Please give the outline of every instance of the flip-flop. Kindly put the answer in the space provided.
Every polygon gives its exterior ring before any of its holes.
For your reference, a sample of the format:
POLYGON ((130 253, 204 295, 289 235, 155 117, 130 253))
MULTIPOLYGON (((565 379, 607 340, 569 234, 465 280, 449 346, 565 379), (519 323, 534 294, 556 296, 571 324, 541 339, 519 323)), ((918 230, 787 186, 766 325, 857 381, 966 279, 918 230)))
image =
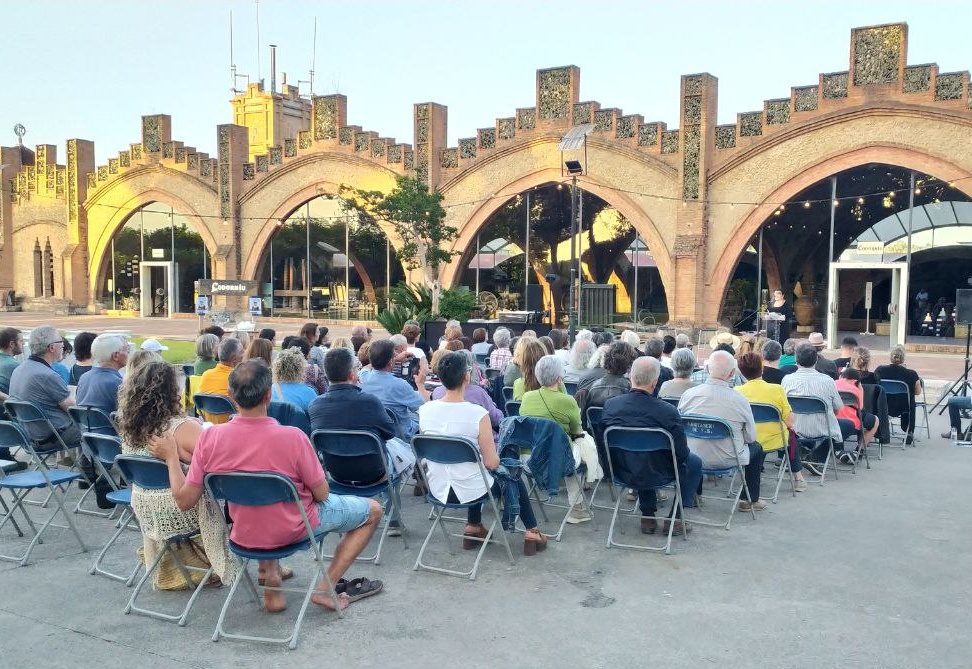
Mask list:
MULTIPOLYGON (((282 581, 288 580, 294 577, 295 573, 293 570, 287 567, 282 566, 280 567, 281 577, 282 581)), ((258 585, 265 586, 265 578, 261 577, 258 580, 258 585)))
POLYGON ((358 577, 346 583, 345 592, 348 596, 349 604, 377 594, 383 589, 383 583, 379 580, 372 580, 362 577, 358 577))

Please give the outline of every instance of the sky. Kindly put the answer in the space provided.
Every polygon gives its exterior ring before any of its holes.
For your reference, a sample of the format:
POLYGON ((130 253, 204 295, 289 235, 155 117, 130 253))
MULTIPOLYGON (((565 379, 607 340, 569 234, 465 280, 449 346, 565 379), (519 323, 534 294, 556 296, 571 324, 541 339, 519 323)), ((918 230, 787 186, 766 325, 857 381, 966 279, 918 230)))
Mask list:
POLYGON ((972 69, 969 27, 972 23, 972 1, 870 0, 760 3, 699 0, 691 3, 504 0, 434 2, 253 0, 126 0, 17 2, 0 0, 6 83, 0 96, 0 145, 15 146, 14 123, 26 126, 25 145, 55 144, 63 164, 66 138, 95 140, 99 165, 140 139, 140 116, 157 112, 172 115, 173 138, 215 156, 217 124, 231 122, 230 11, 234 27, 233 59, 240 73, 270 81, 269 44, 277 44, 278 86, 285 71, 290 83, 307 79, 313 58, 313 26, 317 18, 315 94, 341 93, 347 96, 349 123, 412 143, 412 103, 432 101, 447 105, 449 145, 533 103, 536 69, 572 64, 581 67, 581 98, 678 127, 679 75, 706 71, 719 78, 719 123, 734 123, 737 113, 762 109, 763 99, 787 97, 791 86, 815 84, 819 73, 847 70, 851 28, 905 20, 909 26, 909 64, 937 62, 943 72, 972 69))

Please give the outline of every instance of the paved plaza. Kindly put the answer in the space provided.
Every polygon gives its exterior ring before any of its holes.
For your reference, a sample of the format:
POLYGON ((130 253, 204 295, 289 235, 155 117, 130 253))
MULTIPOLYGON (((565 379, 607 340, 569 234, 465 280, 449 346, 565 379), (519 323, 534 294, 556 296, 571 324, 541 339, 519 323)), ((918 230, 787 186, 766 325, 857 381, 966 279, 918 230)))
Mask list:
MULTIPOLYGON (((410 549, 393 537, 386 542, 380 566, 357 564, 348 573, 383 579, 385 592, 352 605, 343 620, 312 606, 296 651, 210 638, 227 589, 206 589, 183 627, 121 612, 131 591, 121 584, 88 574, 95 552, 81 553, 66 530, 54 530, 27 567, 0 565, 0 623, 7 637, 3 666, 66 666, 111 668, 152 667, 440 666, 471 667, 522 666, 607 667, 629 666, 704 667, 968 667, 972 649, 967 623, 972 584, 967 567, 972 547, 967 490, 972 450, 955 448, 936 436, 946 423, 936 415, 932 420, 932 437, 907 450, 885 449, 884 459, 810 490, 794 498, 785 491, 756 521, 738 513, 730 531, 697 526, 687 542, 675 537, 671 557, 604 548, 609 512, 597 512, 597 525, 568 526, 563 542, 510 567, 500 547, 489 547, 476 582, 411 570, 418 546, 428 527, 427 506, 409 494, 404 502, 410 549)), ((285 628, 299 605, 291 594, 288 611, 280 616, 261 615, 241 598, 232 623, 256 626, 262 632, 285 628)), ((113 523, 99 518, 76 516, 80 529, 94 552, 110 536, 113 523)), ((131 568, 139 536, 127 534, 109 567, 131 568)), ((146 603, 181 608, 186 593, 148 593, 146 603)), ((297 571, 296 583, 307 583, 312 563, 306 554, 286 561, 297 571)), ((5 549, 22 546, 8 527, 1 535, 5 549)))

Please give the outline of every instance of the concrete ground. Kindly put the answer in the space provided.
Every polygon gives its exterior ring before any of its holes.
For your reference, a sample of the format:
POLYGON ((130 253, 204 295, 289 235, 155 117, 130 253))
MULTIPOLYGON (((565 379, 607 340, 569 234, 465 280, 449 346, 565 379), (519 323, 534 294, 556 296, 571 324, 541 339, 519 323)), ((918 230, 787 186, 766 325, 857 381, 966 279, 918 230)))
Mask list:
MULTIPOLYGON (((352 605, 343 620, 314 607, 308 613, 297 650, 209 638, 228 588, 204 590, 185 627, 121 612, 131 591, 122 584, 87 574, 96 552, 113 530, 110 520, 75 516, 91 551, 82 554, 67 530, 53 530, 26 568, 0 562, 0 625, 6 639, 1 666, 140 667, 286 667, 336 664, 343 667, 436 666, 473 667, 521 666, 608 667, 630 666, 701 667, 969 667, 972 650, 968 618, 972 587, 968 567, 972 546, 967 492, 972 450, 956 448, 938 437, 945 420, 934 415, 931 433, 915 448, 885 450, 884 459, 803 493, 794 498, 786 491, 755 520, 737 513, 731 531, 697 526, 686 541, 676 537, 672 556, 604 548, 610 513, 597 513, 597 525, 568 526, 563 542, 525 559, 515 538, 516 565, 510 566, 498 545, 489 548, 476 581, 411 570, 427 526, 428 506, 408 493, 404 499, 410 549, 394 538, 387 540, 381 565, 355 564, 348 575, 383 579, 385 592, 352 605)), ((289 596, 290 609, 279 617, 260 613, 243 598, 233 612, 231 623, 250 625, 263 633, 283 629, 298 608, 298 596, 289 596)), ((126 534, 109 566, 132 567, 138 535, 126 534)), ((307 584, 314 563, 304 553, 286 561, 297 571, 296 583, 307 584)), ((146 603, 181 608, 185 593, 147 593, 146 603)), ((24 546, 9 526, 0 531, 4 553, 24 546)), ((642 540, 633 522, 626 537, 642 540)), ((706 514, 728 507, 710 502, 706 514)), ((471 554, 457 549, 458 559, 471 560, 471 554)))

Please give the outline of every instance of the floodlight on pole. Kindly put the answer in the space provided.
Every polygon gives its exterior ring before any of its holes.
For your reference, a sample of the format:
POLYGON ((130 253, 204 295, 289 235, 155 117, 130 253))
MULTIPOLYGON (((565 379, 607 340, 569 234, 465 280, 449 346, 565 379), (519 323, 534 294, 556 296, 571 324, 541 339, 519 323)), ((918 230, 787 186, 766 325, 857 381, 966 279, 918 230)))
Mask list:
POLYGON ((571 278, 569 295, 570 305, 568 312, 568 337, 570 342, 574 342, 577 323, 577 298, 579 294, 579 288, 576 284, 581 273, 577 268, 578 255, 576 246, 580 227, 577 217, 577 174, 583 174, 587 163, 587 135, 594 130, 594 124, 581 124, 570 129, 562 138, 559 147, 561 154, 562 174, 571 175, 571 219, 570 226, 571 248, 571 278), (584 163, 574 159, 564 161, 563 151, 574 151, 582 148, 584 152, 584 163))

